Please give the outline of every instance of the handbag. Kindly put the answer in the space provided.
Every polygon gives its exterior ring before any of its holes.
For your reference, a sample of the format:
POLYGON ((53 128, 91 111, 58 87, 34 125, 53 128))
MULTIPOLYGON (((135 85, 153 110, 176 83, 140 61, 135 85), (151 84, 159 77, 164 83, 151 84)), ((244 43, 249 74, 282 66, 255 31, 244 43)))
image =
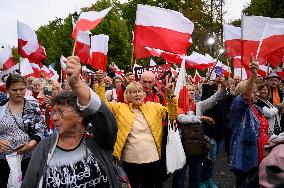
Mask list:
POLYGON ((168 133, 166 149, 166 157, 167 171, 171 173, 172 173, 177 170, 182 168, 185 165, 186 161, 186 157, 181 141, 180 135, 178 129, 175 125, 169 123, 168 128, 168 133))
POLYGON ((123 169, 119 166, 117 164, 113 163, 114 172, 119 184, 119 188, 131 188, 128 177, 127 176, 123 169))
POLYGON ((204 132, 202 126, 199 124, 183 124, 182 127, 182 145, 183 145, 186 156, 205 156, 208 152, 210 148, 210 144, 206 141, 204 132))

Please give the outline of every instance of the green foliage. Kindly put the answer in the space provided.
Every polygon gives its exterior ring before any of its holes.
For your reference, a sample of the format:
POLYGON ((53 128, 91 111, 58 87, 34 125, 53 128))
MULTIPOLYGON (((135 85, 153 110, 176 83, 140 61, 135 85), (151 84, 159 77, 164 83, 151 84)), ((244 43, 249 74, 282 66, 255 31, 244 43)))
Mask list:
POLYGON ((280 18, 284 18, 284 1, 282 0, 252 0, 251 2, 243 11, 246 15, 265 16, 265 17, 280 18))

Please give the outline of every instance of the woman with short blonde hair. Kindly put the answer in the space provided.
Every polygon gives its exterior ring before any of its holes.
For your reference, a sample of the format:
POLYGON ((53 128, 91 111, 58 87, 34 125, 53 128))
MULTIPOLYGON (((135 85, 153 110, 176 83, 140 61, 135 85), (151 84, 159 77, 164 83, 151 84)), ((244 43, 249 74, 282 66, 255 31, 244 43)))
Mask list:
POLYGON ((166 119, 168 113, 169 120, 176 120, 178 113, 177 99, 173 94, 173 83, 168 83, 165 92, 168 104, 167 107, 163 106, 159 103, 151 102, 143 103, 146 95, 141 84, 135 81, 129 83, 126 88, 124 96, 125 100, 125 103, 111 103, 106 101, 104 91, 103 73, 99 72, 95 73, 100 84, 96 86, 96 92, 101 98, 110 108, 115 115, 118 125, 118 133, 116 143, 115 143, 113 155, 118 159, 123 161, 123 167, 129 179, 132 188, 141 187, 153 188, 156 187, 162 187, 161 151, 163 131, 162 121, 166 119))

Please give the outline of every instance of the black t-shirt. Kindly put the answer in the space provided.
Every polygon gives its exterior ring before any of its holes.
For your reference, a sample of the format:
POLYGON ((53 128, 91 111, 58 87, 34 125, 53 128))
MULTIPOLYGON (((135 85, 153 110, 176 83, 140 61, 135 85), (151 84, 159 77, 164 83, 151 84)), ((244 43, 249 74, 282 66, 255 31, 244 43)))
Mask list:
POLYGON ((106 188, 110 187, 109 183, 109 179, 106 174, 99 162, 91 153, 86 146, 85 141, 81 141, 81 142, 75 149, 71 150, 65 150, 57 146, 53 155, 48 165, 43 181, 43 188, 69 188, 82 187, 87 188, 91 187, 102 188, 106 188))

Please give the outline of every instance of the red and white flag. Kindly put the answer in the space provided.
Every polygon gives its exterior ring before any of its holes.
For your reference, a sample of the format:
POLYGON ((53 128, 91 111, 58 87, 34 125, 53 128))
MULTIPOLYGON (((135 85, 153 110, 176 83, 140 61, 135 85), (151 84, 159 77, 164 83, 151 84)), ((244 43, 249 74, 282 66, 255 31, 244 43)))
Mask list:
POLYGON ((224 24, 223 27, 224 37, 226 49, 226 55, 227 57, 231 57, 240 56, 241 54, 241 28, 239 27, 231 26, 233 25, 224 24))
POLYGON ((68 61, 62 54, 60 59, 61 71, 61 75, 63 79, 66 79, 66 73, 65 73, 67 61, 68 61))
POLYGON ((280 66, 283 61, 284 63, 284 49, 281 49, 267 56, 266 61, 267 59, 268 64, 272 65, 275 69, 276 68, 280 66))
POLYGON ((34 76, 34 72, 32 66, 32 65, 27 58, 20 58, 20 68, 21 76, 25 77, 26 78, 31 77, 29 76, 34 76))
POLYGON ((267 75, 268 74, 273 70, 269 65, 259 65, 259 67, 258 74, 262 76, 264 79, 267 75))
POLYGON ((189 103, 188 92, 186 86, 186 75, 185 65, 185 61, 183 60, 181 67, 179 71, 178 80, 177 78, 176 86, 174 91, 175 97, 176 95, 178 99, 179 113, 180 115, 181 113, 186 114, 188 111, 189 107, 189 103))
POLYGON ((65 70, 66 69, 66 65, 68 61, 62 54, 60 60, 61 69, 65 70))
MULTIPOLYGON (((263 35, 258 47, 257 56, 258 61, 263 62, 267 61, 270 57, 272 55, 277 55, 279 50, 284 49, 284 23, 283 21, 283 25, 274 25, 266 24, 265 29, 264 27, 263 35)), ((282 58, 282 54, 280 54, 280 58, 282 58)))
POLYGON ((43 66, 41 69, 41 76, 46 79, 49 79, 51 77, 49 68, 44 65, 43 66))
MULTIPOLYGON (((267 24, 274 25, 284 25, 284 19, 280 18, 273 18, 257 16, 247 16, 243 15, 242 18, 242 64, 245 65, 249 65, 250 60, 252 55, 255 56, 257 55, 257 50, 263 34, 265 27, 267 24)), ((261 62, 259 63, 265 64, 265 62, 261 62)))
POLYGON ((101 34, 99 35, 95 35, 91 37, 91 45, 92 63, 92 67, 95 69, 99 69, 104 71, 105 73, 106 69, 107 58, 108 46, 109 37, 110 36, 101 34))
POLYGON ((124 76, 124 71, 120 69, 119 68, 113 61, 112 65, 113 63, 113 69, 116 75, 122 77, 124 76))
POLYGON ((32 76, 37 78, 41 78, 42 77, 42 73, 41 68, 38 64, 32 63, 30 62, 32 68, 34 73, 33 74, 32 76))
POLYGON ((88 32, 79 31, 78 33, 77 40, 75 46, 75 54, 79 57, 81 62, 86 65, 87 64, 91 64, 90 48, 90 37, 88 32))
POLYGON ((75 40, 77 37, 77 35, 79 30, 83 31, 87 31, 92 29, 94 28, 101 22, 111 9, 113 7, 109 7, 109 8, 103 10, 99 12, 93 11, 86 12, 82 12, 79 17, 76 25, 73 31, 72 36, 75 40))
POLYGON ((233 58, 233 63, 234 73, 234 77, 238 77, 243 79, 241 80, 246 80, 248 76, 247 75, 247 71, 243 66, 242 68, 241 61, 241 57, 239 56, 237 56, 233 58))
POLYGON ((160 49, 179 54, 187 54, 187 49, 190 45, 190 38, 194 28, 194 24, 180 13, 172 10, 151 6, 138 4, 137 6, 135 26, 134 37, 134 51, 135 59, 139 59, 144 58, 150 56, 150 53, 144 48, 147 47, 160 49))
POLYGON ((49 66, 50 76, 51 79, 58 80, 59 78, 59 76, 56 70, 51 66, 49 66))
POLYGON ((199 83, 202 79, 202 78, 198 72, 199 71, 195 70, 195 74, 193 80, 194 78, 194 84, 196 85, 200 84, 199 83))
POLYGON ((186 56, 184 57, 186 62, 186 68, 197 69, 203 71, 207 69, 212 67, 216 61, 216 60, 211 57, 210 55, 206 54, 205 56, 196 52, 191 52, 193 53, 189 56, 186 56))
POLYGON ((23 23, 17 20, 18 45, 18 50, 20 55, 25 58, 28 58, 30 62, 38 64, 42 67, 42 63, 41 62, 46 59, 45 49, 41 46, 38 42, 37 36, 34 30, 26 24, 23 23))
POLYGON ((7 70, 15 65, 14 60, 13 62, 12 51, 9 47, 3 47, 5 48, 0 48, 0 69, 5 70, 7 70))
POLYGON ((159 57, 163 58, 166 61, 170 63, 182 64, 181 63, 182 61, 181 56, 180 54, 176 54, 168 52, 158 49, 146 47, 145 48, 150 54, 150 56, 159 57))

